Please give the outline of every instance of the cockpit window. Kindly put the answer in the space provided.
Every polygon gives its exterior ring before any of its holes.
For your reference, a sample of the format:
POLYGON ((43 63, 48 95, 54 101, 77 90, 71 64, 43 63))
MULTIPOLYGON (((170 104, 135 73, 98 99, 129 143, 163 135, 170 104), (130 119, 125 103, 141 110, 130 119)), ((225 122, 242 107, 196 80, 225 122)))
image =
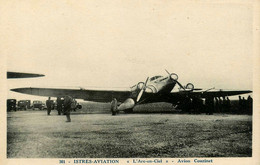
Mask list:
POLYGON ((155 80, 162 77, 163 76, 153 76, 155 77, 151 77, 150 80, 151 81, 155 80))

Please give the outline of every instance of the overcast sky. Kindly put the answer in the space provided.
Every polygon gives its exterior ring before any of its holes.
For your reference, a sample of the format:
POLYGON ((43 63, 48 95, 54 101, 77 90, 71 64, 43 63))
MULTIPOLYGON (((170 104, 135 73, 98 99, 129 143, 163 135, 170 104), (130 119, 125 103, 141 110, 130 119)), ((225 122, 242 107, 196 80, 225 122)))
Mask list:
MULTIPOLYGON (((253 63, 252 46, 252 7, 245 4, 221 4, 197 3, 183 4, 170 1, 130 1, 122 3, 118 1, 85 1, 81 4, 77 1, 65 1, 61 3, 57 1, 30 1, 15 2, 7 1, 1 18, 6 36, 4 53, 7 57, 7 70, 14 71, 45 74, 47 76, 40 78, 7 80, 8 89, 19 87, 72 86, 121 87, 131 86, 154 75, 166 75, 165 69, 179 75, 179 81, 184 84, 191 82, 197 87, 209 88, 213 87, 225 89, 247 89, 252 90, 253 63)), ((8 98, 28 98, 28 96, 8 91, 8 98)))

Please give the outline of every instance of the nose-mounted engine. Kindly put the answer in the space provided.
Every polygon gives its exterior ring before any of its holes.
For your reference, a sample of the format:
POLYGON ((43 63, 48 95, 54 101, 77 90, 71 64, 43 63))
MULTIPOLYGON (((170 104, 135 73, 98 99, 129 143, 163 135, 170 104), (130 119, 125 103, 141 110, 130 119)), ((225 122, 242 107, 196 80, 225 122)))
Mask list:
MULTIPOLYGON (((132 94, 132 98, 130 98, 126 99, 123 103, 118 106, 117 110, 120 110, 118 111, 123 110, 132 109, 139 100, 135 102, 136 101, 132 99, 136 97, 141 94, 139 93, 144 90, 145 86, 145 83, 144 82, 140 82, 135 85, 131 87, 132 94)), ((147 84, 147 81, 146 82, 147 84)))
POLYGON ((137 84, 137 87, 140 91, 144 86, 144 82, 140 82, 137 84))
POLYGON ((131 90, 132 92, 137 91, 141 91, 139 90, 143 89, 144 85, 144 82, 140 82, 135 85, 131 87, 131 90))

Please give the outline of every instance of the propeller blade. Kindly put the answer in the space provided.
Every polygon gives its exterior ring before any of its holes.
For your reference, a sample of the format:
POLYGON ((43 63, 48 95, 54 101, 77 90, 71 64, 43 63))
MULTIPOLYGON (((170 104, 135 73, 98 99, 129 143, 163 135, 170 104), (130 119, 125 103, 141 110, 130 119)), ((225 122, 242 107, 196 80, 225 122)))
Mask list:
MULTIPOLYGON (((182 85, 179 81, 175 80, 178 85, 184 90, 186 91, 186 88, 182 86, 182 85)), ((170 77, 171 75, 171 73, 169 72, 165 69, 165 70, 169 75, 170 77)))
POLYGON ((146 87, 147 83, 149 79, 149 77, 147 77, 147 78, 143 86, 143 87, 139 93, 137 97, 137 101, 136 99, 137 103, 140 99, 146 87))
POLYGON ((149 79, 149 77, 147 77, 146 81, 143 87, 144 88, 145 88, 147 83, 149 79))
POLYGON ((139 93, 137 99, 137 103, 139 101, 144 91, 144 89, 142 89, 139 93))
POLYGON ((186 90, 177 80, 176 82, 182 89, 186 90))
POLYGON ((165 70, 170 76, 170 73, 165 69, 165 70))

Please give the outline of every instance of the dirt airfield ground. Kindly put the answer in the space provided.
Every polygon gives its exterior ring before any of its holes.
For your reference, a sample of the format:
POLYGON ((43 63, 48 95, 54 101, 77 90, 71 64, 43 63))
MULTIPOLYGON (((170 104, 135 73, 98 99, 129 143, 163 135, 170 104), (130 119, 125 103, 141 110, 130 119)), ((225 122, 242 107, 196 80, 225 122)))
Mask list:
POLYGON ((252 116, 248 115, 215 114, 210 116, 203 114, 196 115, 192 114, 177 114, 171 111, 171 107, 166 104, 156 104, 137 107, 134 114, 127 114, 121 113, 117 116, 111 116, 108 104, 100 104, 88 103, 83 105, 83 109, 73 112, 71 116, 73 122, 69 123, 65 122, 66 116, 58 116, 56 110, 52 111, 51 115, 47 116, 46 110, 42 111, 38 110, 32 110, 12 112, 7 112, 7 157, 10 158, 108 158, 121 158, 144 157, 148 158, 153 157, 222 157, 250 157, 252 154, 252 116))

